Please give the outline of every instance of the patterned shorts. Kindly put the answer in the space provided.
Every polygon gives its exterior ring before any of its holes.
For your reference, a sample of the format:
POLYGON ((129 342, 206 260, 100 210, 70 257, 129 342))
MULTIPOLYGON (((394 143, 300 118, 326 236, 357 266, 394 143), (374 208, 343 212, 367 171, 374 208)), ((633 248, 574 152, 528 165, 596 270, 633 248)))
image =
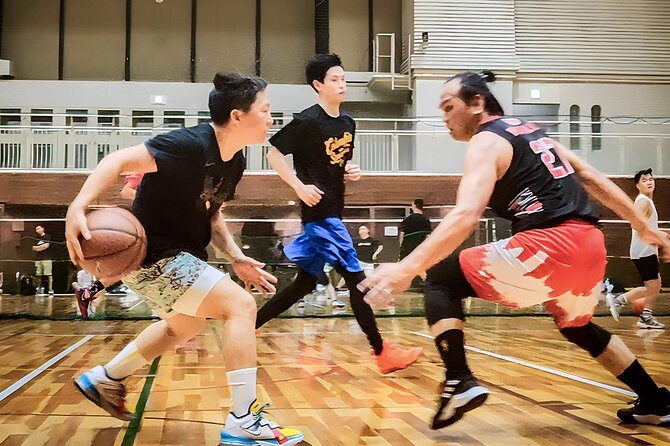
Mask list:
POLYGON ((543 304, 553 316, 559 328, 582 326, 590 321, 597 306, 606 264, 606 255, 603 233, 594 226, 581 221, 569 220, 555 227, 520 232, 510 238, 464 250, 459 255, 460 264, 466 279, 480 298, 515 308, 543 304))
POLYGON ((204 261, 188 253, 182 252, 175 256, 159 260, 153 264, 133 272, 124 278, 123 282, 132 290, 144 298, 149 306, 153 309, 167 313, 173 311, 188 315, 195 316, 200 305, 212 288, 226 276, 223 272, 209 265, 204 261))

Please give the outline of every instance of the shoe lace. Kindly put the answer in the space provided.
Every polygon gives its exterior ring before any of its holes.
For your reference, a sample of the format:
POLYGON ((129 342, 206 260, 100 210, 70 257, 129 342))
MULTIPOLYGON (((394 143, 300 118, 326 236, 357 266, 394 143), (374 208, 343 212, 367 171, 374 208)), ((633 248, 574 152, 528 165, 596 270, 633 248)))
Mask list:
POLYGON ((126 391, 125 387, 122 383, 118 383, 110 381, 100 381, 99 383, 105 392, 105 396, 112 400, 114 404, 118 407, 123 408, 125 407, 125 401, 126 391))
POLYGON ((266 413, 268 408, 270 407, 270 403, 266 403, 259 407, 257 411, 253 413, 254 422, 258 424, 261 420, 266 419, 266 421, 268 420, 264 417, 264 413, 266 413))

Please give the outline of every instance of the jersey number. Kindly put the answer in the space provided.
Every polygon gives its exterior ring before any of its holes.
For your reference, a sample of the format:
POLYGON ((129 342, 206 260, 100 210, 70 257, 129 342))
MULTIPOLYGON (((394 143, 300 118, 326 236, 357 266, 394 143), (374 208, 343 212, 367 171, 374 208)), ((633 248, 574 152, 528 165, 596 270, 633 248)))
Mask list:
POLYGON ((541 160, 545 165, 554 178, 559 179, 574 173, 574 169, 569 162, 558 155, 555 149, 554 143, 550 138, 544 137, 530 142, 530 146, 534 153, 540 154, 541 160))

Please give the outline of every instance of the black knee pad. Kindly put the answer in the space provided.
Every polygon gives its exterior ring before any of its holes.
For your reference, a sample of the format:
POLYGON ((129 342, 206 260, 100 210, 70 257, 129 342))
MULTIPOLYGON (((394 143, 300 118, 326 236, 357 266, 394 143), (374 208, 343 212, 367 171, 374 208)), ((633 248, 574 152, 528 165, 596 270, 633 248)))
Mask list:
POLYGON ((430 326, 443 319, 455 318, 464 321, 465 317, 462 304, 462 297, 450 290, 447 286, 427 280, 424 286, 425 311, 427 320, 430 326))
POLYGON ((461 298, 477 296, 467 280, 462 270, 460 263, 458 254, 452 254, 440 262, 435 265, 427 271, 427 281, 445 286, 455 295, 461 298))
POLYGON ((575 344, 588 352, 594 359, 603 353, 610 341, 612 334, 606 330, 590 322, 582 327, 573 327, 563 328, 558 331, 569 341, 575 344))

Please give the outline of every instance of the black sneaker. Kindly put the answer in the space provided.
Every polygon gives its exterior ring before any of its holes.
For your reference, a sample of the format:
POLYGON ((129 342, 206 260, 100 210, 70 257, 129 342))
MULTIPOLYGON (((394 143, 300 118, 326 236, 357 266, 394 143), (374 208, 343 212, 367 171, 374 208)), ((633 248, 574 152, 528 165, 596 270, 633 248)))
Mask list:
POLYGON ((441 384, 441 391, 438 408, 432 422, 431 429, 439 429, 450 425, 461 419, 465 413, 474 409, 482 405, 486 400, 488 396, 488 390, 479 384, 472 375, 458 379, 448 379, 441 384))
POLYGON ((651 404, 649 402, 643 403, 639 398, 632 402, 633 407, 624 409, 618 409, 617 414, 619 419, 626 423, 644 424, 648 424, 666 426, 670 426, 670 391, 666 388, 661 388, 658 400, 651 404))

